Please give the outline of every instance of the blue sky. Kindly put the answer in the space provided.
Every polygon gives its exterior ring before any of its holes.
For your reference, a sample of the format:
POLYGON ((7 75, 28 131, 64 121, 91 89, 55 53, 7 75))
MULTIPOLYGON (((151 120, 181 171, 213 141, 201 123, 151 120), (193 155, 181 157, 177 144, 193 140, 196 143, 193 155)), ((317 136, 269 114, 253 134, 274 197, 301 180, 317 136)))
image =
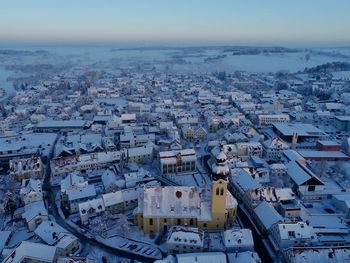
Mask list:
POLYGON ((37 0, 1 0, 0 5, 0 42, 39 43, 139 43, 172 44, 236 44, 269 45, 350 45, 350 0, 170 0, 37 0))

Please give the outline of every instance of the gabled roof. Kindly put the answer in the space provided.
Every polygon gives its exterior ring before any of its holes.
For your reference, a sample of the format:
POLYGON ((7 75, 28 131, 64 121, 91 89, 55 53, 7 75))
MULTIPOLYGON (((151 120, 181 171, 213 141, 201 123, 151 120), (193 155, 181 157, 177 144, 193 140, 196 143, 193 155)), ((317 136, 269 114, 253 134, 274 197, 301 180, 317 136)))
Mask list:
POLYGON ((55 243, 58 239, 60 234, 63 233, 70 234, 69 231, 68 231, 56 223, 52 221, 44 221, 37 227, 35 231, 34 231, 36 235, 40 237, 43 241, 49 245, 51 245, 55 243))
POLYGON ((9 240, 12 233, 12 231, 0 231, 0 255, 2 251, 6 245, 6 242, 9 240))
POLYGON ((252 178, 252 177, 248 172, 241 168, 236 168, 238 169, 234 169, 232 177, 234 177, 233 182, 242 189, 243 192, 245 192, 249 190, 250 189, 257 188, 261 186, 262 185, 252 178))
POLYGON ((288 170, 288 174, 294 182, 298 185, 324 185, 324 184, 314 173, 298 160, 294 161, 292 161, 286 164, 287 170, 288 170))
POLYGON ((50 246, 38 243, 24 241, 2 262, 20 263, 21 261, 22 263, 25 258, 30 259, 34 259, 43 262, 53 262, 54 259, 56 255, 56 247, 52 246, 50 246), (7 259, 9 259, 12 258, 12 260, 7 261, 7 259))
POLYGON ((37 216, 48 216, 48 213, 46 209, 43 201, 38 201, 26 205, 25 207, 25 211, 22 215, 23 218, 28 222, 29 222, 34 218, 37 216))
POLYGON ((95 187, 94 185, 86 185, 88 186, 78 188, 76 189, 67 189, 66 191, 69 201, 80 199, 88 197, 92 197, 96 196, 96 192, 95 187))
POLYGON ((262 201, 254 210, 254 212, 261 222, 266 230, 267 230, 275 223, 283 221, 283 217, 277 212, 275 208, 265 201, 262 201))

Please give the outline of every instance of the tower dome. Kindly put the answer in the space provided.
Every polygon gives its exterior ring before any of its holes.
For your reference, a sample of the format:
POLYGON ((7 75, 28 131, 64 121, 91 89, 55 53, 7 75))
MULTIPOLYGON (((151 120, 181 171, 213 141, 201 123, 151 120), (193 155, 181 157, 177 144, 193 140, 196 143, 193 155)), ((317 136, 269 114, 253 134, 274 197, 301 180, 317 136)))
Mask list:
POLYGON ((226 163, 227 159, 227 158, 226 154, 222 151, 220 151, 220 152, 216 157, 216 163, 226 163))
POLYGON ((212 166, 211 167, 213 180, 224 179, 226 180, 230 172, 230 170, 227 164, 227 157, 225 153, 224 153, 222 149, 219 154, 216 156, 215 157, 215 162, 212 162, 212 166))

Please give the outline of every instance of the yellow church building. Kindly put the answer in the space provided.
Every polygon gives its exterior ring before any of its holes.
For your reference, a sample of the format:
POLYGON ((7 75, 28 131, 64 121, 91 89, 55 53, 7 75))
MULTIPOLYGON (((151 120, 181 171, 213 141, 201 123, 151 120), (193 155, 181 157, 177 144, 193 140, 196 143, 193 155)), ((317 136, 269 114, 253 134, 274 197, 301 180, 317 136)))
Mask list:
POLYGON ((146 232, 150 234, 167 230, 173 226, 180 225, 184 226, 197 227, 203 230, 221 230, 232 223, 235 219, 237 210, 237 201, 227 189, 227 178, 230 172, 227 162, 227 157, 222 149, 212 154, 212 157, 208 163, 212 173, 212 183, 211 188, 205 188, 189 186, 183 186, 149 187, 145 186, 143 194, 138 198, 138 206, 135 211, 135 223, 146 232))
POLYGON ((135 211, 135 223, 146 232, 150 234, 167 230, 171 227, 177 225, 197 227, 203 230, 220 230, 224 229, 226 225, 230 225, 235 219, 237 207, 237 201, 227 189, 227 180, 223 179, 219 179, 212 182, 211 188, 206 188, 187 186, 145 187, 143 195, 141 195, 138 201, 138 206, 135 211))

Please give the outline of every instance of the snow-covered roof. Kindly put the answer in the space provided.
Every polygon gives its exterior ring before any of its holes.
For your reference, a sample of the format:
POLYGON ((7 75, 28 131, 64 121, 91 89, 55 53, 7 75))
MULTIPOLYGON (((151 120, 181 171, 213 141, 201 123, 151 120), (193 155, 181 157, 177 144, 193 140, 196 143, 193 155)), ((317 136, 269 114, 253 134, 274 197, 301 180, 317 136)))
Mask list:
POLYGON ((342 121, 350 122, 350 116, 335 116, 335 119, 342 121))
POLYGON ((204 243, 204 232, 196 228, 184 227, 178 226, 172 228, 167 239, 167 244, 175 244, 179 245, 179 244, 183 245, 198 246, 202 247, 204 243))
POLYGON ((346 159, 350 159, 350 156, 349 156, 344 153, 340 151, 325 151, 307 150, 300 150, 298 151, 300 155, 307 159, 310 158, 337 158, 346 159))
POLYGON ((258 187, 260 188, 250 189, 250 195, 252 200, 262 200, 266 201, 270 203, 275 203, 281 201, 290 201, 295 200, 295 196, 293 192, 290 188, 284 188, 264 187, 258 187))
POLYGON ((333 198, 339 201, 343 201, 346 205, 348 208, 349 210, 350 208, 350 193, 346 194, 339 194, 333 195, 333 198))
POLYGON ((292 150, 284 150, 283 153, 286 158, 290 161, 302 160, 306 160, 296 151, 292 150))
POLYGON ((297 161, 292 161, 287 163, 286 165, 288 174, 291 178, 297 185, 301 185, 307 182, 311 179, 314 178, 319 184, 323 184, 323 182, 309 169, 306 166, 302 161, 296 160, 297 161))
POLYGON ((95 187, 94 185, 86 185, 85 187, 81 187, 77 188, 67 189, 66 192, 69 201, 71 201, 85 198, 89 197, 93 197, 96 196, 96 192, 95 187))
MULTIPOLYGON (((262 114, 258 115, 259 120, 260 119, 265 118, 282 119, 288 119, 289 121, 289 115, 287 114, 262 114)), ((270 105, 269 103, 268 105, 270 105)))
POLYGON ((330 103, 325 103, 325 106, 327 110, 339 110, 343 108, 344 106, 344 104, 343 103, 339 103, 329 102, 330 103))
POLYGON ((61 192, 66 192, 66 190, 76 188, 82 187, 86 187, 88 184, 88 182, 81 176, 75 173, 69 173, 65 178, 61 180, 61 192))
POLYGON ((26 194, 33 191, 33 192, 40 193, 42 192, 41 181, 30 178, 31 179, 26 179, 22 181, 22 187, 20 191, 21 194, 26 194))
POLYGON ((95 260, 84 257, 62 257, 62 256, 57 259, 57 263, 95 263, 95 260))
POLYGON ((301 221, 299 222, 283 223, 279 223, 278 226, 279 233, 281 240, 287 240, 291 239, 290 233, 292 232, 294 233, 294 237, 292 238, 301 239, 305 239, 316 238, 316 235, 312 227, 307 224, 307 223, 301 221))
POLYGON ((253 248, 254 244, 253 238, 251 230, 246 228, 247 229, 236 229, 232 230, 232 229, 224 231, 224 244, 226 248, 245 247, 249 246, 249 247, 253 248))
POLYGON ((244 148, 262 148, 262 146, 260 142, 239 142, 241 143, 236 143, 236 147, 239 149, 244 148))
POLYGON ((6 243, 11 236, 12 232, 13 231, 8 230, 6 231, 0 231, 0 255, 1 253, 4 248, 6 244, 6 243))
POLYGON ((25 259, 30 260, 30 259, 49 263, 53 262, 54 259, 56 254, 56 247, 52 246, 50 246, 38 243, 24 241, 17 247, 16 247, 14 251, 7 257, 5 259, 3 262, 10 263, 20 263, 24 261, 25 259))
POLYGON ((77 152, 83 149, 84 150, 90 152, 97 150, 95 149, 101 150, 102 148, 102 135, 100 134, 89 133, 87 134, 74 134, 68 135, 59 140, 55 148, 55 155, 57 156, 61 154, 63 152, 67 152, 71 154, 73 153, 71 152, 77 152))
POLYGON ((155 139, 155 134, 151 133, 147 134, 134 134, 134 133, 130 131, 131 132, 125 132, 125 133, 120 135, 120 140, 121 142, 132 141, 154 141, 155 139))
POLYGON ((324 234, 331 233, 336 234, 334 233, 343 234, 349 234, 350 232, 349 228, 347 226, 346 222, 336 215, 334 214, 319 214, 315 215, 301 215, 302 220, 306 222, 307 220, 317 234, 324 234))
POLYGON ((105 210, 105 206, 102 198, 96 198, 98 199, 89 200, 85 202, 81 203, 79 203, 79 213, 80 215, 84 215, 88 213, 90 209, 93 209, 95 213, 101 212, 105 210))
POLYGON ((325 134, 323 131, 311 124, 299 123, 273 123, 273 126, 284 136, 293 136, 294 133, 297 133, 299 137, 300 136, 308 137, 309 136, 316 137, 320 136, 324 136, 325 134))
POLYGON ((252 177, 248 172, 241 168, 236 168, 232 170, 231 174, 233 183, 239 187, 243 193, 251 189, 257 188, 261 186, 261 184, 252 178, 252 177))
POLYGON ((137 200, 143 190, 142 188, 129 188, 131 189, 126 189, 110 193, 104 194, 103 193, 102 198, 106 207, 112 206, 117 204, 132 200, 137 200))
POLYGON ((350 250, 348 247, 344 248, 329 248, 325 247, 319 248, 308 248, 302 247, 304 248, 290 248, 292 262, 299 263, 330 263, 345 262, 350 261, 350 250))
POLYGON ((13 151, 15 152, 20 150, 24 152, 32 151, 36 151, 39 149, 46 154, 49 152, 50 148, 53 144, 58 134, 50 133, 32 133, 30 134, 25 134, 18 136, 6 137, 0 138, 0 152, 5 151, 13 151))
POLYGON ((128 156, 131 157, 147 155, 152 155, 153 151, 153 147, 147 146, 144 146, 140 147, 128 148, 127 151, 128 156))
POLYGON ((287 170, 287 168, 285 164, 281 163, 272 163, 274 164, 270 164, 269 166, 271 170, 276 170, 274 169, 279 170, 287 170))
POLYGON ((245 252, 235 253, 228 253, 227 256, 230 263, 262 263, 262 262, 259 256, 256 252, 246 251, 245 252))
POLYGON ((121 117, 120 117, 122 121, 129 121, 136 120, 136 114, 132 113, 124 113, 126 114, 121 114, 121 117))
MULTIPOLYGON (((226 160, 222 163, 218 163, 217 161, 219 160, 214 161, 210 160, 209 162, 208 160, 208 165, 210 165, 211 170, 213 174, 217 175, 226 176, 230 173, 230 170, 226 162, 226 160)), ((222 162, 222 159, 221 160, 222 162)))
POLYGON ((318 143, 322 145, 329 146, 340 146, 340 145, 337 141, 327 140, 319 140, 318 143))
POLYGON ((226 209, 229 209, 237 207, 238 205, 237 201, 229 191, 228 190, 226 197, 226 209))
POLYGON ((29 222, 34 218, 37 216, 48 216, 48 213, 46 209, 43 201, 36 201, 38 202, 33 202, 26 205, 25 207, 25 211, 22 215, 23 218, 28 222, 29 222))
POLYGON ((56 223, 52 221, 43 221, 36 229, 34 232, 36 235, 40 237, 43 241, 49 245, 51 245, 55 243, 58 239, 58 238, 61 233, 70 234, 69 231, 68 231, 56 223))
POLYGON ((193 149, 182 149, 184 150, 176 151, 168 151, 160 152, 159 154, 160 158, 167 158, 176 157, 177 154, 180 154, 182 156, 190 156, 195 155, 195 150, 193 149))
POLYGON ((289 147, 289 145, 284 141, 280 138, 279 137, 275 137, 275 138, 270 139, 266 141, 263 142, 264 147, 271 149, 277 149, 281 150, 288 149, 289 147))
POLYGON ((66 250, 73 242, 77 241, 77 238, 74 236, 70 234, 61 234, 59 237, 58 241, 53 245, 56 245, 54 246, 63 250, 66 250))
POLYGON ((204 252, 202 253, 194 253, 178 254, 176 255, 177 261, 179 263, 191 263, 195 262, 198 263, 225 263, 227 262, 225 253, 219 252, 204 252))
POLYGON ((101 177, 102 182, 104 187, 107 188, 113 185, 117 185, 117 177, 115 171, 112 169, 106 169, 103 173, 101 177))
POLYGON ((78 155, 67 157, 52 159, 51 161, 51 165, 53 170, 60 170, 65 171, 68 169, 75 169, 79 167, 87 166, 92 165, 103 165, 108 164, 112 162, 115 162, 120 161, 122 153, 123 152, 117 151, 110 151, 106 152, 101 152, 85 154, 78 155))
POLYGON ((201 219, 206 218, 208 221, 211 217, 210 194, 209 189, 195 187, 179 186, 171 186, 167 187, 145 187, 144 191, 143 208, 143 217, 165 217, 169 218, 174 217, 191 217, 201 219))
POLYGON ((84 128, 85 124, 86 126, 86 121, 84 120, 45 120, 47 121, 43 121, 37 124, 37 128, 84 128))
POLYGON ((277 212, 275 208, 265 201, 262 201, 254 210, 254 212, 261 222, 265 228, 267 230, 275 223, 283 221, 283 217, 277 212))

